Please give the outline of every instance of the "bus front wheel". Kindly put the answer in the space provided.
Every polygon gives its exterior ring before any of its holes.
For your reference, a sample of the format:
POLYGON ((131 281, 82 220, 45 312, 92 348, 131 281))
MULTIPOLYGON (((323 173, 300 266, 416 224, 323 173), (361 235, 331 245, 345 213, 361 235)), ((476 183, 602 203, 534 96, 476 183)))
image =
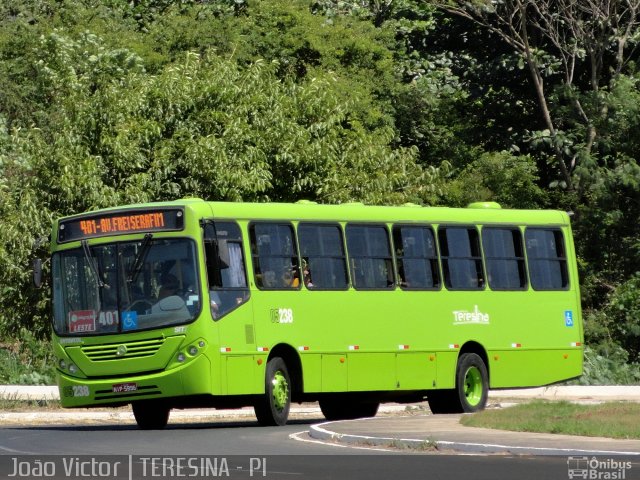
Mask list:
POLYGON ((145 430, 157 430, 165 428, 168 422, 170 412, 170 408, 166 405, 160 402, 154 401, 140 401, 132 403, 133 414, 139 428, 145 430))
POLYGON ((483 409, 487 403, 489 381, 486 365, 480 356, 474 353, 464 353, 459 358, 456 370, 455 389, 434 391, 428 394, 427 398, 432 413, 471 413, 483 409))
POLYGON ((265 392, 256 403, 254 406, 254 410, 259 423, 264 426, 282 426, 286 424, 289 414, 291 399, 291 382, 286 364, 282 358, 278 357, 274 357, 268 361, 266 368, 265 381, 265 392))

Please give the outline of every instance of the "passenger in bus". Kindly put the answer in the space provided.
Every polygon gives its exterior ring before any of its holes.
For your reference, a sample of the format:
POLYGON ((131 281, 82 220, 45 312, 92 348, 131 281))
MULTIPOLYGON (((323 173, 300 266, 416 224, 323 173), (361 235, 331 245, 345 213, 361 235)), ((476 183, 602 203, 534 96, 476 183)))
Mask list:
POLYGON ((293 266, 285 269, 282 274, 282 287, 287 288, 298 288, 300 284, 299 273, 297 268, 293 266))
POLYGON ((313 288, 313 284, 310 269, 307 263, 305 262, 303 270, 303 279, 304 283, 307 288, 313 288))
POLYGON ((272 288, 276 287, 276 273, 272 270, 264 270, 260 275, 260 279, 256 278, 259 282, 259 286, 268 288, 272 288))

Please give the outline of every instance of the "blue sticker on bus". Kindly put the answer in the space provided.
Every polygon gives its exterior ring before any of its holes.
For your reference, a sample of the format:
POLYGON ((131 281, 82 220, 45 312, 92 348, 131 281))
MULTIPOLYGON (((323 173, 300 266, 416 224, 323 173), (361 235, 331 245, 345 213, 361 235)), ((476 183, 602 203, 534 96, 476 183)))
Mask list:
POLYGON ((138 325, 138 315, 136 311, 126 311, 122 313, 122 319, 123 321, 122 326, 123 330, 130 330, 137 329, 138 325))
POLYGON ((573 316, 573 312, 570 310, 568 310, 564 312, 565 324, 568 327, 573 327, 574 325, 573 316))

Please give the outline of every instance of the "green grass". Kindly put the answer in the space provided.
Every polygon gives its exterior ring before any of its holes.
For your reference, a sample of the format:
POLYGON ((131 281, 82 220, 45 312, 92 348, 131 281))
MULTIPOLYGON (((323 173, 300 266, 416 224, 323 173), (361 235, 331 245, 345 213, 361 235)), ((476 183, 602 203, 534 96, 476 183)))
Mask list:
POLYGON ((502 409, 487 410, 471 415, 462 416, 461 423, 466 426, 490 428, 526 432, 535 432, 604 437, 623 439, 640 439, 640 404, 628 402, 613 402, 595 405, 583 405, 562 401, 553 402, 541 401, 532 402, 502 409))
POLYGON ((26 329, 22 329, 16 339, 0 341, 0 384, 39 385, 55 385, 55 358, 52 352, 52 348, 49 342, 37 339, 26 329))

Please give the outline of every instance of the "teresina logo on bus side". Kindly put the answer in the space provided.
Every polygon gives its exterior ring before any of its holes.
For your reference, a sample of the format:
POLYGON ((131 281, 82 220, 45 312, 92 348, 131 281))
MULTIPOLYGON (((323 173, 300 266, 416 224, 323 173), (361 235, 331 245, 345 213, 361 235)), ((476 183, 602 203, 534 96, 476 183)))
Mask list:
POLYGON ((479 310, 476 304, 473 311, 471 312, 465 310, 461 310, 453 311, 454 319, 454 325, 473 324, 483 324, 488 325, 490 321, 490 315, 487 313, 483 313, 479 310))

